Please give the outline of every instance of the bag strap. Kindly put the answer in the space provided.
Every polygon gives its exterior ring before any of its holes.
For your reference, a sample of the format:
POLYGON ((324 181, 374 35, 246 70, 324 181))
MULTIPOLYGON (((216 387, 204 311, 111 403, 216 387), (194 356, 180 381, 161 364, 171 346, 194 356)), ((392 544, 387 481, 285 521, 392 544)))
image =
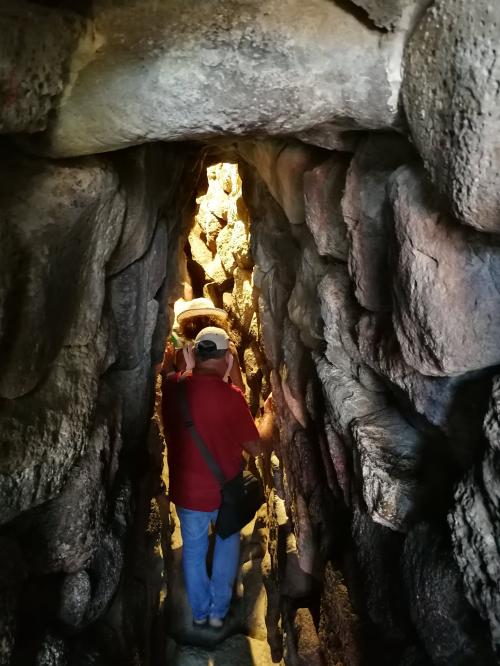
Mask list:
POLYGON ((180 402, 184 423, 204 460, 208 467, 219 483, 222 487, 226 483, 226 479, 223 473, 212 454, 210 452, 196 428, 191 417, 187 398, 186 385, 183 377, 181 377, 178 383, 180 392, 180 402))

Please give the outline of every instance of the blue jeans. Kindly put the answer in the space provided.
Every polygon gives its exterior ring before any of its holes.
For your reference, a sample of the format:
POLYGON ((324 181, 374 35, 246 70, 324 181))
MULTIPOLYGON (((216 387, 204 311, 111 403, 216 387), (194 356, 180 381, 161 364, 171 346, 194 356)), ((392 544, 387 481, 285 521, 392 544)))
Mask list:
POLYGON ((207 512, 186 509, 177 506, 176 510, 179 518, 183 543, 183 552, 182 556, 184 576, 187 592, 194 620, 202 620, 208 617, 223 619, 229 610, 234 582, 236 577, 239 561, 239 553, 240 537, 239 533, 234 534, 225 539, 216 536, 211 578, 208 577, 206 562, 208 546, 208 530, 210 522, 215 523, 218 514, 218 510, 207 512))

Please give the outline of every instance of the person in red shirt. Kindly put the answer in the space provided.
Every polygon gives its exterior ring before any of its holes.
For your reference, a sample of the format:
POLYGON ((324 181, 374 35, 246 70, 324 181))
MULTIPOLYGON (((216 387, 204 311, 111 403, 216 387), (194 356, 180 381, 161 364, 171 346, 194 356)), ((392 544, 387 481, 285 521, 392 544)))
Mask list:
MULTIPOLYGON (((214 628, 220 628, 228 611, 239 560, 239 532, 225 539, 216 536, 211 578, 207 574, 206 559, 208 547, 208 527, 216 520, 221 501, 220 485, 208 467, 185 425, 180 404, 179 385, 182 373, 172 373, 164 377, 162 407, 167 446, 170 482, 170 498, 175 504, 180 521, 183 544, 183 568, 186 587, 195 626, 207 623, 214 628)), ((197 335, 194 346, 194 369, 182 378, 192 419, 205 444, 215 458, 226 479, 232 479, 240 472, 243 462, 242 455, 243 449, 255 457, 261 450, 259 435, 242 392, 228 381, 232 363, 229 338, 223 329, 208 326, 197 335)))

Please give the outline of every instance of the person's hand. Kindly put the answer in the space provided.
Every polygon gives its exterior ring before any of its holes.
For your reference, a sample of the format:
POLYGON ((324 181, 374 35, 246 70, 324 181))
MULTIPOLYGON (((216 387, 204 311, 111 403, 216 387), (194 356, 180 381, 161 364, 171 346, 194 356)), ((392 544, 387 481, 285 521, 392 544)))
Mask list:
POLYGON ((161 366, 161 370, 166 373, 171 371, 175 363, 175 350, 174 346, 170 340, 165 347, 163 358, 161 366))
POLYGON ((264 415, 271 414, 274 412, 274 404, 271 392, 266 399, 263 406, 263 411, 264 415))
POLYGON ((195 361, 194 348, 192 343, 188 343, 182 350, 184 358, 186 364, 186 368, 185 372, 190 372, 194 369, 195 365, 195 361))
POLYGON ((223 378, 223 381, 227 383, 228 382, 232 367, 233 367, 234 359, 232 354, 231 354, 226 357, 227 359, 227 366, 226 371, 223 378))

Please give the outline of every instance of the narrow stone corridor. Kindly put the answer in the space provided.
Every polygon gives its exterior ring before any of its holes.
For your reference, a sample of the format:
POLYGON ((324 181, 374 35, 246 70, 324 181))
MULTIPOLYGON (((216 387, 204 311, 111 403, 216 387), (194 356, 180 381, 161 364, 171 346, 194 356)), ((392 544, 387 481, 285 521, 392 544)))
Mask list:
POLYGON ((500 2, 477 0, 0 0, 0 645, 0 666, 158 666, 239 664, 305 666, 497 666, 500 655, 500 183, 500 2), (255 465, 265 487, 266 502, 241 535, 241 562, 232 608, 224 630, 193 629, 180 569, 181 546, 158 415, 158 374, 167 344, 182 343, 175 317, 182 305, 204 296, 224 312, 243 375, 244 395, 257 422, 266 424, 263 455, 255 465))

